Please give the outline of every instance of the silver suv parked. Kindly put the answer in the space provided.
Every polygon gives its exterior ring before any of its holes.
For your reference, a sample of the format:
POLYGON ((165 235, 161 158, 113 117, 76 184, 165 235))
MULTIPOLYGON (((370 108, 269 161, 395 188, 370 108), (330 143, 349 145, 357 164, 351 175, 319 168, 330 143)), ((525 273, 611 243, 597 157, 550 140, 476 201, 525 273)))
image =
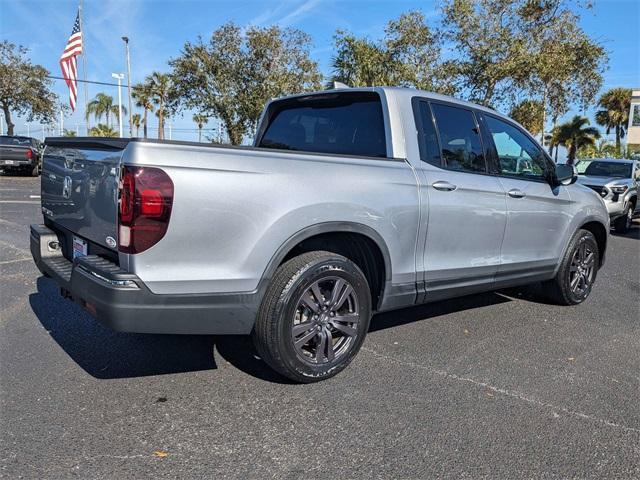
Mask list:
POLYGON ((604 159, 589 159, 578 162, 576 166, 579 177, 578 182, 596 191, 603 199, 610 216, 612 224, 616 231, 620 233, 626 233, 632 225, 632 220, 636 214, 639 207, 638 202, 638 185, 640 181, 640 161, 634 160, 604 159))
POLYGON ((267 105, 253 147, 234 147, 206 144, 135 139, 47 138, 42 185, 43 224, 31 226, 31 250, 38 268, 61 286, 61 291, 113 329, 132 332, 199 334, 251 334, 261 357, 278 372, 296 381, 310 382, 328 378, 346 367, 362 346, 373 313, 510 286, 543 281, 548 295, 564 306, 578 304, 588 298, 605 255, 610 215, 596 192, 575 183, 577 176, 573 167, 555 164, 524 128, 493 110, 428 92, 395 88, 365 88, 324 91, 278 99, 267 105))

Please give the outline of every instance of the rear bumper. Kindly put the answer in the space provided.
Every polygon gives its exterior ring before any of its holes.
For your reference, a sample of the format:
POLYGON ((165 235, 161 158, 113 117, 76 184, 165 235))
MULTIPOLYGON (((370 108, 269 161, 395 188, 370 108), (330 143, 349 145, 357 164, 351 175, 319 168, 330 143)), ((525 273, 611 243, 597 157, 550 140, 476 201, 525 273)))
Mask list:
POLYGON ((100 321, 114 330, 124 332, 175 334, 249 334, 252 330, 259 304, 257 293, 235 294, 160 295, 152 293, 138 277, 123 270, 115 264, 96 255, 78 258, 71 262, 62 255, 61 249, 52 248, 51 243, 60 241, 56 232, 43 225, 31 225, 30 247, 33 258, 39 270, 51 278, 60 286, 62 295, 73 300, 91 313, 100 321))

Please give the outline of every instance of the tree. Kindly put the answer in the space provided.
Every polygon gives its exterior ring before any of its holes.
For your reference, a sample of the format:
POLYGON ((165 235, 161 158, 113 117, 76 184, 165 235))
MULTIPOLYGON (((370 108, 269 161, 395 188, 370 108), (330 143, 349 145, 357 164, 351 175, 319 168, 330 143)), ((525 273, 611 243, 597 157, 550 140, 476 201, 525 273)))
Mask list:
POLYGON ((332 60, 333 73, 332 80, 342 82, 354 87, 361 86, 389 85, 406 86, 448 94, 454 94, 453 83, 446 81, 448 62, 441 62, 441 46, 438 34, 430 29, 421 11, 411 11, 401 15, 398 19, 389 21, 385 29, 385 34, 382 40, 375 42, 365 38, 357 38, 352 34, 338 29, 334 37, 334 42, 337 53, 332 60))
POLYGON ((111 126, 104 124, 98 124, 90 129, 89 135, 99 137, 119 137, 118 132, 114 130, 111 126))
POLYGON ((541 134, 544 120, 543 105, 541 101, 535 100, 524 100, 512 108, 509 115, 511 117, 518 122, 530 132, 533 136, 541 134))
POLYGON ((576 98, 582 105, 595 95, 602 82, 602 74, 608 59, 602 46, 588 37, 578 25, 579 18, 570 7, 573 0, 445 0, 443 7, 443 35, 458 53, 458 58, 450 62, 451 71, 464 97, 483 105, 496 107, 513 101, 516 96, 524 92, 528 97, 542 100, 546 112, 547 99, 554 100, 550 105, 552 117, 558 118, 576 98))
POLYGON ((12 114, 25 117, 28 122, 36 120, 45 124, 55 121, 57 97, 51 90, 52 81, 47 78, 50 72, 40 65, 33 65, 26 56, 28 51, 25 47, 13 44, 5 40, 0 43, 0 107, 4 115, 7 126, 7 135, 13 135, 15 125, 12 120, 12 114))
POLYGON ((148 113, 154 111, 154 107, 150 91, 148 85, 143 83, 133 86, 132 91, 132 97, 135 99, 137 107, 143 108, 143 114, 142 121, 144 138, 148 138, 148 113))
POLYGON ((615 131, 616 145, 616 151, 619 155, 621 151, 621 138, 624 138, 628 124, 632 93, 631 89, 625 88, 613 88, 601 95, 598 101, 598 105, 601 109, 596 112, 595 117, 596 123, 606 128, 606 133, 609 134, 612 129, 615 131))
MULTIPOLYGON (((106 117, 106 125, 111 127, 110 116, 112 113, 118 121, 119 119, 119 109, 118 105, 114 103, 113 97, 101 92, 95 95, 97 96, 93 100, 88 103, 85 114, 87 121, 92 113, 97 122, 104 116, 106 117)), ((127 112, 126 107, 122 106, 122 112, 124 116, 127 112)))
POLYGON ((181 108, 193 109, 209 117, 217 117, 222 121, 232 144, 240 144, 247 133, 254 131, 264 106, 269 99, 292 93, 319 89, 321 76, 318 71, 317 64, 310 59, 310 37, 299 30, 274 26, 270 27, 249 27, 244 30, 232 23, 227 23, 215 31, 207 43, 201 37, 196 43, 186 42, 180 56, 170 61, 176 93, 181 108))
POLYGON ((204 126, 208 121, 208 117, 204 115, 200 114, 197 114, 193 115, 193 120, 196 124, 198 128, 198 142, 201 142, 202 136, 202 130, 204 126))
POLYGON ((157 106, 156 115, 158 118, 158 139, 164 139, 164 126, 167 114, 173 110, 173 103, 174 99, 170 75, 154 72, 147 77, 145 82, 147 86, 149 95, 153 103, 157 106))
POLYGON ((558 143, 566 147, 568 150, 567 164, 573 165, 578 149, 588 146, 595 146, 595 142, 600 136, 599 132, 596 128, 587 126, 591 123, 587 118, 576 115, 569 122, 562 124, 557 127, 557 135, 558 143))
POLYGON ((67 129, 64 129, 63 134, 64 137, 76 137, 77 135, 76 131, 67 129))
POLYGON ((132 125, 135 129, 135 136, 139 138, 139 130, 142 123, 142 119, 140 114, 136 113, 132 115, 132 125))

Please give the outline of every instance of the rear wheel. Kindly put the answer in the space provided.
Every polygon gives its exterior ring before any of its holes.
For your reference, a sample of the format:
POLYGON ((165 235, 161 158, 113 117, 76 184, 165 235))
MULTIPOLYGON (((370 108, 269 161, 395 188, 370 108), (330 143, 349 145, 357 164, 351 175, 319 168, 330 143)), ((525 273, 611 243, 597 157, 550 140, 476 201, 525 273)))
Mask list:
POLYGON ((357 354, 368 330, 371 313, 371 301, 368 283, 362 271, 346 257, 329 252, 317 251, 303 254, 288 261, 279 267, 266 293, 259 311, 253 333, 254 344, 264 361, 279 373, 297 382, 310 383, 331 377, 343 370, 357 354))
POLYGON ((545 292, 552 300, 561 305, 575 305, 583 302, 589 295, 594 284, 599 266, 599 249, 594 235, 589 231, 580 229, 574 235, 566 252, 555 278, 543 284, 545 292))
POLYGON ((614 221, 614 227, 617 233, 626 233, 631 229, 635 205, 630 201, 623 215, 618 218, 614 221))

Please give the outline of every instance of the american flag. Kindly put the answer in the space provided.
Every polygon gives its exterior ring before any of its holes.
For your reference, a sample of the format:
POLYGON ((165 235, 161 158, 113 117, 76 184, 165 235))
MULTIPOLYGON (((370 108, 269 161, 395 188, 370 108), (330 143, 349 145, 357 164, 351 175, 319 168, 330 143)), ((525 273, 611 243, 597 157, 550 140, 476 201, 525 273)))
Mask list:
POLYGON ((69 98, 71 110, 74 112, 77 98, 77 78, 78 74, 77 63, 77 55, 82 54, 83 47, 82 38, 82 33, 80 27, 80 18, 78 11, 72 31, 65 48, 60 58, 60 64, 63 76, 69 89, 69 98))

